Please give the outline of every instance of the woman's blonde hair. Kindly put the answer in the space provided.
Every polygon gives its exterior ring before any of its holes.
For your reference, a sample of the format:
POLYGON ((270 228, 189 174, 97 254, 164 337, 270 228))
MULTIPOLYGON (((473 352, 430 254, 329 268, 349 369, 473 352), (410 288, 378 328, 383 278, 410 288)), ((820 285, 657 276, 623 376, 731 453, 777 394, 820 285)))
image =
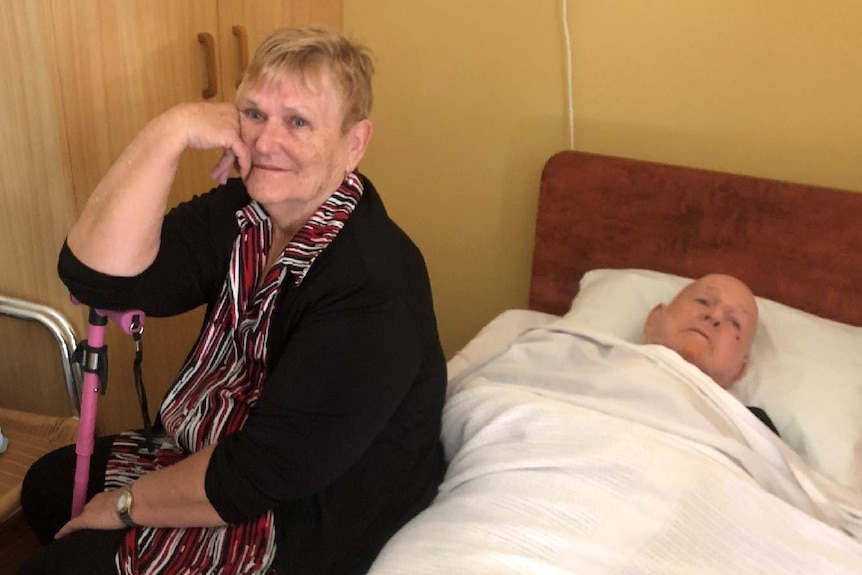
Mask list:
POLYGON ((330 73, 336 88, 340 93, 344 115, 342 127, 345 131, 357 122, 368 117, 371 111, 373 99, 371 81, 374 70, 370 52, 367 48, 351 40, 338 31, 324 27, 308 26, 280 29, 273 33, 262 42, 245 72, 237 93, 238 100, 248 88, 260 82, 277 84, 289 74, 297 74, 305 80, 317 77, 326 70, 330 73))

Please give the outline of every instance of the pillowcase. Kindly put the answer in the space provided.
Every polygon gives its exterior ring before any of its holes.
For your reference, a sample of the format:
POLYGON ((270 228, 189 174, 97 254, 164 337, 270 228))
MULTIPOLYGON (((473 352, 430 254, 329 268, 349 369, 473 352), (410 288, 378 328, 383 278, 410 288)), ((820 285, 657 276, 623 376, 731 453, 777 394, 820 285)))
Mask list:
MULTIPOLYGON (((769 414, 784 441, 814 469, 842 484, 862 491, 862 328, 825 319, 758 296, 759 326, 752 348, 748 373, 730 390, 743 404, 761 407, 769 414)), ((654 271, 634 269, 598 269, 587 272, 581 280, 580 289, 565 317, 634 343, 643 343, 643 325, 650 310, 658 303, 669 301, 693 279, 654 271)))

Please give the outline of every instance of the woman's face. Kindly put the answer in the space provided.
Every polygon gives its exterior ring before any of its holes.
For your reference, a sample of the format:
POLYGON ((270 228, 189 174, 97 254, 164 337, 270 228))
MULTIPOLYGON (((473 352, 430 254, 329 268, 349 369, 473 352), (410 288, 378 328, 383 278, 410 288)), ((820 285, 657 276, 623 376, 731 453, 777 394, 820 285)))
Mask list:
POLYGON ((328 71, 324 70, 318 75, 304 79, 294 74, 286 76, 280 83, 258 83, 247 88, 238 101, 241 137, 251 152, 252 168, 245 181, 250 196, 263 205, 277 224, 287 225, 306 220, 338 187, 348 172, 354 169, 363 155, 370 133, 370 122, 365 119, 342 133, 343 105, 328 71))

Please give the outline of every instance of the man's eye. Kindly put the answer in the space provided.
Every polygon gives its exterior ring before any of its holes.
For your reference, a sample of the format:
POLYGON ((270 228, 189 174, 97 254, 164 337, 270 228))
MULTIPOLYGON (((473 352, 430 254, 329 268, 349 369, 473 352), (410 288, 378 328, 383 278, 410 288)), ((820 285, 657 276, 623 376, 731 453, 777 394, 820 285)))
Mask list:
POLYGON ((734 320, 731 320, 732 325, 738 330, 741 330, 741 325, 738 321, 734 320))
POLYGON ((252 109, 243 110, 243 115, 252 120, 259 120, 263 118, 263 116, 258 110, 252 109))
POLYGON ((303 118, 296 116, 290 117, 290 122, 291 126, 299 128, 307 126, 308 122, 303 118))
POLYGON ((703 305, 708 305, 708 301, 706 299, 702 298, 697 298, 695 301, 700 304, 703 305))

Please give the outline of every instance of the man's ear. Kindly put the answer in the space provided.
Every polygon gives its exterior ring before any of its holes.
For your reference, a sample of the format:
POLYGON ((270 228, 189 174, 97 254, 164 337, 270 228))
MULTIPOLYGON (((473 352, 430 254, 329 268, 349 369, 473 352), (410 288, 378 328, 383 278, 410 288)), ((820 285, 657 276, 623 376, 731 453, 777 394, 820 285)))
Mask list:
POLYGON ((643 332, 645 343, 654 343, 658 334, 660 319, 663 314, 667 306, 663 303, 659 303, 651 309, 644 324, 643 332))

